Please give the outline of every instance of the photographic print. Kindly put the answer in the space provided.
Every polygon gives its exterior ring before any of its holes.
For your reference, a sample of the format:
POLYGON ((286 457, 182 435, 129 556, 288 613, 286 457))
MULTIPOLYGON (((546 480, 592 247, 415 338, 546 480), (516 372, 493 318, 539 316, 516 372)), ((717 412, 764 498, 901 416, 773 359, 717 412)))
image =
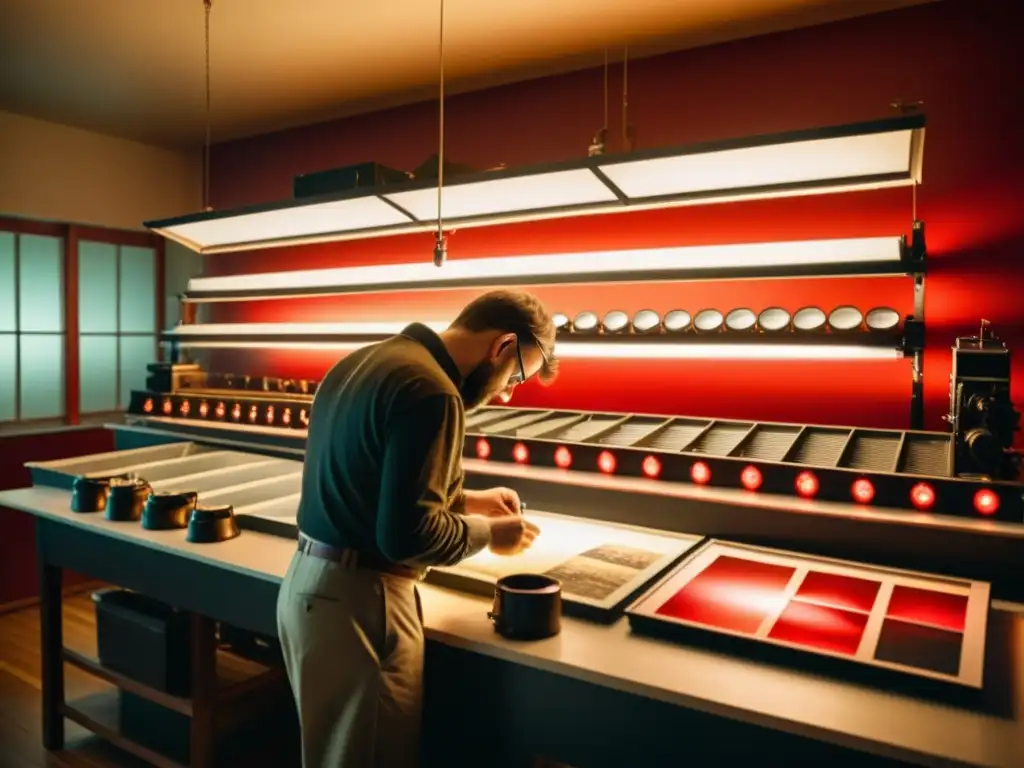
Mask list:
POLYGON ((975 688, 982 684, 990 586, 983 583, 710 540, 695 550, 625 611, 635 632, 697 640, 702 635, 717 634, 760 646, 854 662, 872 668, 975 688))
POLYGON ((432 583, 484 595, 492 595, 494 582, 503 576, 520 573, 537 573, 556 578, 562 583, 563 603, 571 614, 574 606, 586 606, 588 615, 607 613, 600 618, 614 618, 626 601, 701 541, 701 536, 685 535, 532 511, 526 516, 538 525, 541 532, 529 550, 519 555, 508 557, 499 556, 485 550, 454 566, 430 569, 425 580, 432 583))

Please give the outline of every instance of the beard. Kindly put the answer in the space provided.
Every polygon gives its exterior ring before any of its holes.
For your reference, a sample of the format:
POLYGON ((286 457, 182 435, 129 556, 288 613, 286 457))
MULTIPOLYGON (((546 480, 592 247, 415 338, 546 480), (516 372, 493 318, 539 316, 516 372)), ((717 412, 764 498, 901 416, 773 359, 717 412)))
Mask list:
POLYGON ((482 363, 465 376, 460 389, 466 412, 470 412, 488 403, 504 390, 507 376, 503 378, 501 374, 493 363, 482 363))

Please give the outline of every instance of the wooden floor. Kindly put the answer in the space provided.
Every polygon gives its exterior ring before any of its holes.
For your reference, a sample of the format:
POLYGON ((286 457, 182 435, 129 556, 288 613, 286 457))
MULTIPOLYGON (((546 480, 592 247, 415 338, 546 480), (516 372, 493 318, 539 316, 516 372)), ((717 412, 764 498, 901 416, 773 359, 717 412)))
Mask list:
MULTIPOLYGON (((141 768, 144 763, 114 749, 75 724, 66 720, 67 750, 51 756, 42 748, 41 731, 40 631, 38 608, 31 607, 0 615, 0 764, 5 768, 36 768, 44 766, 65 766, 69 768, 141 768)), ((90 594, 92 590, 66 597, 64 604, 64 639, 67 646, 94 656, 96 652, 95 613, 90 594)), ((108 685, 87 673, 65 665, 66 698, 73 699, 110 690, 108 685)))

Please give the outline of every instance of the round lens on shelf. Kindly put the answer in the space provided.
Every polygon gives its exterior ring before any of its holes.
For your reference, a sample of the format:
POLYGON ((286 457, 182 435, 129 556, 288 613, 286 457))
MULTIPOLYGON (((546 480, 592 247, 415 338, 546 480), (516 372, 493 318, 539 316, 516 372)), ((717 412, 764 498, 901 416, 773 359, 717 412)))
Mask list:
POLYGON ((565 313, 555 313, 552 317, 552 322, 555 328, 556 332, 560 332, 568 330, 570 326, 570 319, 565 313))
POLYGON ((583 311, 576 316, 573 322, 573 331, 580 333, 595 333, 598 329, 599 323, 597 313, 590 311, 583 311))
POLYGON ((629 318, 626 312, 619 310, 613 310, 606 313, 602 324, 605 332, 612 334, 619 334, 628 331, 629 325, 629 318))
POLYGON ((792 320, 790 313, 786 310, 780 307, 771 307, 763 310, 758 317, 758 326, 762 331, 771 333, 784 331, 788 329, 792 320))
POLYGON ((864 317, 861 311, 855 307, 846 305, 835 308, 829 315, 828 320, 829 327, 834 331, 841 332, 846 332, 855 331, 861 328, 864 321, 864 317))
POLYGON ((664 326, 666 330, 671 333, 678 333, 687 331, 691 327, 692 319, 690 313, 684 310, 675 309, 668 312, 664 318, 664 326))
POLYGON ((694 329, 698 332, 714 332, 722 329, 724 318, 723 314, 719 311, 714 309, 706 309, 698 312, 694 318, 693 323, 694 329))
POLYGON ((732 310, 726 315, 725 322, 726 328, 731 331, 750 331, 755 327, 757 320, 757 316, 751 309, 745 308, 737 308, 732 310))
POLYGON ((868 329, 874 331, 886 331, 895 329, 899 325, 900 319, 900 315, 895 309, 887 307, 877 307, 869 311, 866 315, 865 321, 868 329))
POLYGON ((796 312, 793 317, 793 326, 795 330, 803 332, 814 332, 823 330, 827 319, 823 310, 817 307, 804 307, 796 312))
POLYGON ((641 334, 654 333, 660 330, 661 320, 657 312, 649 309, 644 309, 639 311, 634 315, 633 322, 633 328, 635 332, 641 334))

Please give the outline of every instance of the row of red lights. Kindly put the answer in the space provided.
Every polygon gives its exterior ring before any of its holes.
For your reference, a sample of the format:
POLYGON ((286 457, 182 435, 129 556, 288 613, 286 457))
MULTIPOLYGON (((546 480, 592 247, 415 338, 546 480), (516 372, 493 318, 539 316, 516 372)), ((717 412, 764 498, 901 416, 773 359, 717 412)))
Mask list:
MULTIPOLYGON (((279 420, 282 425, 289 426, 292 420, 292 408, 282 408, 277 412, 275 406, 271 404, 266 406, 263 416, 267 425, 275 425, 275 413, 279 413, 279 420)), ((204 400, 199 402, 197 411, 200 418, 207 418, 212 410, 216 418, 221 419, 227 418, 228 412, 225 402, 217 402, 215 407, 211 409, 209 404, 204 400)), ((260 419, 260 409, 258 405, 249 405, 247 413, 248 421, 255 425, 260 419)), ((243 409, 240 403, 234 402, 230 411, 230 418, 235 421, 243 421, 243 409)), ((161 410, 164 416, 174 416, 173 401, 165 398, 162 403, 161 410)), ((190 401, 186 399, 181 402, 178 409, 179 416, 188 417, 192 409, 190 401)), ((155 409, 153 398, 148 398, 144 401, 143 408, 144 413, 153 413, 155 409)), ((308 413, 306 408, 301 408, 298 413, 298 417, 303 426, 308 426, 308 413)))
MULTIPOLYGON (((926 482, 919 482, 910 489, 910 501, 916 509, 926 511, 932 508, 936 500, 935 489, 926 482)), ((974 496, 974 506, 978 513, 987 516, 995 515, 999 507, 999 497, 993 490, 979 489, 974 496)), ((804 470, 795 478, 795 492, 802 498, 810 499, 816 496, 821 485, 813 472, 804 470)), ((873 484, 868 478, 858 478, 851 484, 851 498, 859 504, 871 504, 876 492, 873 484)), ((747 490, 753 492, 759 490, 763 483, 763 473, 755 466, 751 465, 744 468, 740 476, 741 485, 747 490)), ((691 466, 690 475, 692 482, 698 485, 707 485, 711 480, 711 468, 705 462, 697 461, 691 466)), ((656 479, 661 475, 662 463, 655 455, 648 455, 641 462, 641 471, 647 478, 656 479)), ((597 455, 597 468, 605 474, 613 474, 617 466, 616 456, 606 449, 597 455)), ((569 447, 559 446, 554 453, 554 463, 559 469, 569 469, 574 461, 569 447)), ((529 462, 529 449, 524 443, 517 443, 513 446, 512 455, 514 462, 525 464, 529 462)), ((476 444, 476 456, 485 460, 491 456, 491 446, 485 438, 479 438, 476 444)))

